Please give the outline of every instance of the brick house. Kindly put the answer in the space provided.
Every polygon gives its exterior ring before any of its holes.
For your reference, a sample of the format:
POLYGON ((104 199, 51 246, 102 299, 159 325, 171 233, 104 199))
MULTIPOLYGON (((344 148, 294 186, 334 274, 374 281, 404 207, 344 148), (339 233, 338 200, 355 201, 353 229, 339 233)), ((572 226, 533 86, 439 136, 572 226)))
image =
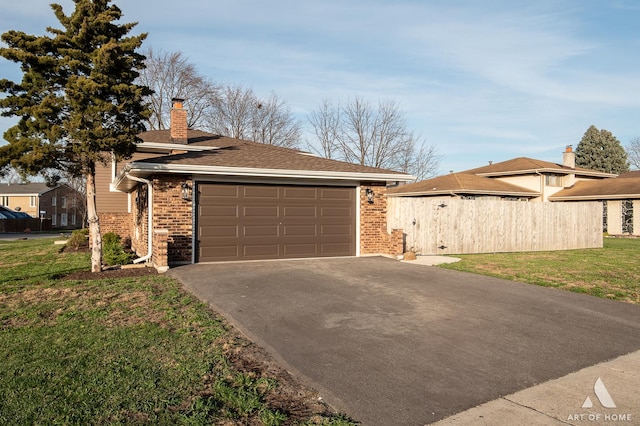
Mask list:
POLYGON ((306 152, 225 137, 187 128, 185 110, 180 99, 176 99, 171 114, 170 130, 146 131, 139 136, 142 140, 131 160, 96 170, 96 197, 102 232, 116 231, 122 238, 131 237, 132 247, 140 257, 137 262, 148 261, 161 270, 173 265, 204 262, 377 254, 402 254, 402 230, 387 231, 386 208, 387 185, 414 180, 412 175, 321 158, 306 152))
POLYGON ((0 184, 0 205, 7 207, 14 210, 26 213, 35 218, 51 219, 52 228, 69 229, 81 228, 83 224, 85 200, 84 196, 79 192, 65 184, 50 187, 43 183, 22 183, 18 184, 0 184))

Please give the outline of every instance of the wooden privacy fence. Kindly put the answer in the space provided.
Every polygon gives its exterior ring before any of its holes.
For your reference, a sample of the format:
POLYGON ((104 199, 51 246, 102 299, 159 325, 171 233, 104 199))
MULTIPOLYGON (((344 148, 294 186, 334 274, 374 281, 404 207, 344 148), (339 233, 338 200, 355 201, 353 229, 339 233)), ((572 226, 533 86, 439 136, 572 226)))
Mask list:
POLYGON ((51 219, 23 218, 18 218, 16 219, 0 219, 0 233, 20 233, 28 229, 32 231, 50 231, 52 226, 51 223, 51 219))
POLYGON ((602 224, 602 202, 551 203, 545 202, 444 199, 404 197, 388 197, 388 229, 402 229, 405 236, 405 250, 415 249, 419 254, 456 254, 560 250, 603 247, 602 224))

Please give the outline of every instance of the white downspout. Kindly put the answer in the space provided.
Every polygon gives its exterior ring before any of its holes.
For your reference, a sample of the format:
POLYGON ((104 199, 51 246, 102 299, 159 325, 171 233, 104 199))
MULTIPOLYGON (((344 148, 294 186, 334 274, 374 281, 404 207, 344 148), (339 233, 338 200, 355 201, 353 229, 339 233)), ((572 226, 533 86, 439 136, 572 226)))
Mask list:
POLYGON ((126 177, 135 181, 143 183, 147 185, 148 189, 148 247, 147 254, 133 261, 134 264, 140 263, 149 260, 152 256, 152 246, 153 226, 152 228, 153 220, 153 194, 152 185, 151 181, 141 178, 130 175, 127 172, 126 177))
POLYGON ((545 196, 545 175, 544 175, 537 170, 535 170, 535 173, 540 176, 540 191, 542 200, 540 201, 544 202, 546 201, 545 196))

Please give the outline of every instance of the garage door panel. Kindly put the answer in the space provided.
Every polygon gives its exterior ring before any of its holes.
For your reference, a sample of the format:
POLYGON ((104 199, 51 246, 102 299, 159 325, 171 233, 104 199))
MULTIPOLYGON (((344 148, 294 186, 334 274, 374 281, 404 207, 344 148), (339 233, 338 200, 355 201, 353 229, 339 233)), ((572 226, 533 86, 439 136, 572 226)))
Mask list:
POLYGON ((320 234, 323 236, 344 236, 348 238, 353 232, 353 228, 349 223, 344 225, 322 225, 320 228, 320 234))
POLYGON ((210 197, 217 198, 231 198, 236 199, 239 195, 239 187, 235 185, 215 186, 217 187, 209 186, 204 186, 200 185, 200 193, 202 198, 210 197))
POLYGON ((238 206, 234 205, 220 205, 216 206, 200 206, 199 213, 201 216, 214 217, 230 217, 234 218, 238 217, 238 206))
POLYGON ((320 198, 324 200, 353 200, 353 191, 343 191, 342 188, 338 189, 330 188, 320 188, 320 198))
POLYGON ((312 243, 305 244, 284 244, 284 254, 290 257, 319 256, 318 249, 317 245, 312 243))
POLYGON ((247 237, 269 237, 278 238, 279 225, 244 225, 242 234, 247 237))
POLYGON ((282 210, 283 210, 283 217, 288 218, 297 218, 301 217, 306 218, 315 218, 317 210, 315 206, 311 206, 303 207, 299 206, 289 207, 285 206, 282 210))
POLYGON ((314 187, 285 187, 283 190, 283 195, 284 199, 289 200, 315 200, 318 195, 317 189, 314 187))
POLYGON ((244 200, 259 199, 279 199, 279 194, 278 187, 274 187, 261 185, 262 186, 244 186, 242 191, 244 200))
POLYGON ((279 245, 271 243, 272 244, 248 244, 243 246, 244 257, 252 259, 255 258, 263 258, 268 257, 275 258, 279 257, 280 252, 279 249, 279 245))
POLYGON ((283 225, 283 236, 287 237, 296 236, 300 236, 315 237, 317 234, 317 226, 313 224, 308 225, 283 225))
POLYGON ((238 226, 232 224, 230 225, 219 225, 203 227, 201 229, 201 236, 206 238, 207 237, 238 237, 238 226))
POLYGON ((202 262, 224 260, 241 260, 356 255, 355 232, 356 188, 316 186, 211 184, 201 182, 198 186, 197 249, 197 261, 202 262))
POLYGON ((320 210, 320 216, 323 217, 346 218, 351 218, 352 213, 352 209, 345 207, 335 207, 322 207, 320 210))
POLYGON ((320 252, 319 256, 340 256, 346 251, 350 248, 350 243, 326 243, 320 245, 320 252))
POLYGON ((278 206, 243 206, 243 215, 246 217, 269 218, 275 218, 279 217, 279 210, 278 206))
POLYGON ((201 249, 206 251, 206 257, 201 258, 201 261, 224 260, 233 260, 237 259, 239 254, 237 245, 224 245, 220 246, 202 246, 201 249))

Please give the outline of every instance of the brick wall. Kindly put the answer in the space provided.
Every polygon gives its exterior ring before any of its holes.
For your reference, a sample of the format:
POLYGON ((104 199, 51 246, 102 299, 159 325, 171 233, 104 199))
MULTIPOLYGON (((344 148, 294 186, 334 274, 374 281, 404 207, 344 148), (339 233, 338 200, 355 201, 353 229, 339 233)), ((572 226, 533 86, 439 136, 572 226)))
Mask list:
POLYGON ((132 215, 129 213, 98 213, 101 233, 104 235, 106 233, 112 232, 118 235, 123 239, 132 238, 132 215))
POLYGON ((154 231, 153 240, 152 258, 151 261, 154 266, 160 273, 164 273, 169 269, 168 254, 168 231, 164 229, 158 229, 154 231))
POLYGON ((181 185, 186 181, 193 190, 193 182, 182 176, 171 176, 163 175, 153 177, 154 192, 153 190, 154 229, 167 229, 168 260, 169 264, 191 263, 192 259, 192 200, 183 200, 181 185))
POLYGON ((387 208, 386 183, 382 182, 361 182, 360 199, 360 248, 361 254, 381 254, 398 255, 403 253, 403 234, 402 230, 393 230, 390 235, 387 231, 387 208), (373 190, 374 194, 374 198, 373 203, 369 203, 366 194, 367 189, 373 190))

